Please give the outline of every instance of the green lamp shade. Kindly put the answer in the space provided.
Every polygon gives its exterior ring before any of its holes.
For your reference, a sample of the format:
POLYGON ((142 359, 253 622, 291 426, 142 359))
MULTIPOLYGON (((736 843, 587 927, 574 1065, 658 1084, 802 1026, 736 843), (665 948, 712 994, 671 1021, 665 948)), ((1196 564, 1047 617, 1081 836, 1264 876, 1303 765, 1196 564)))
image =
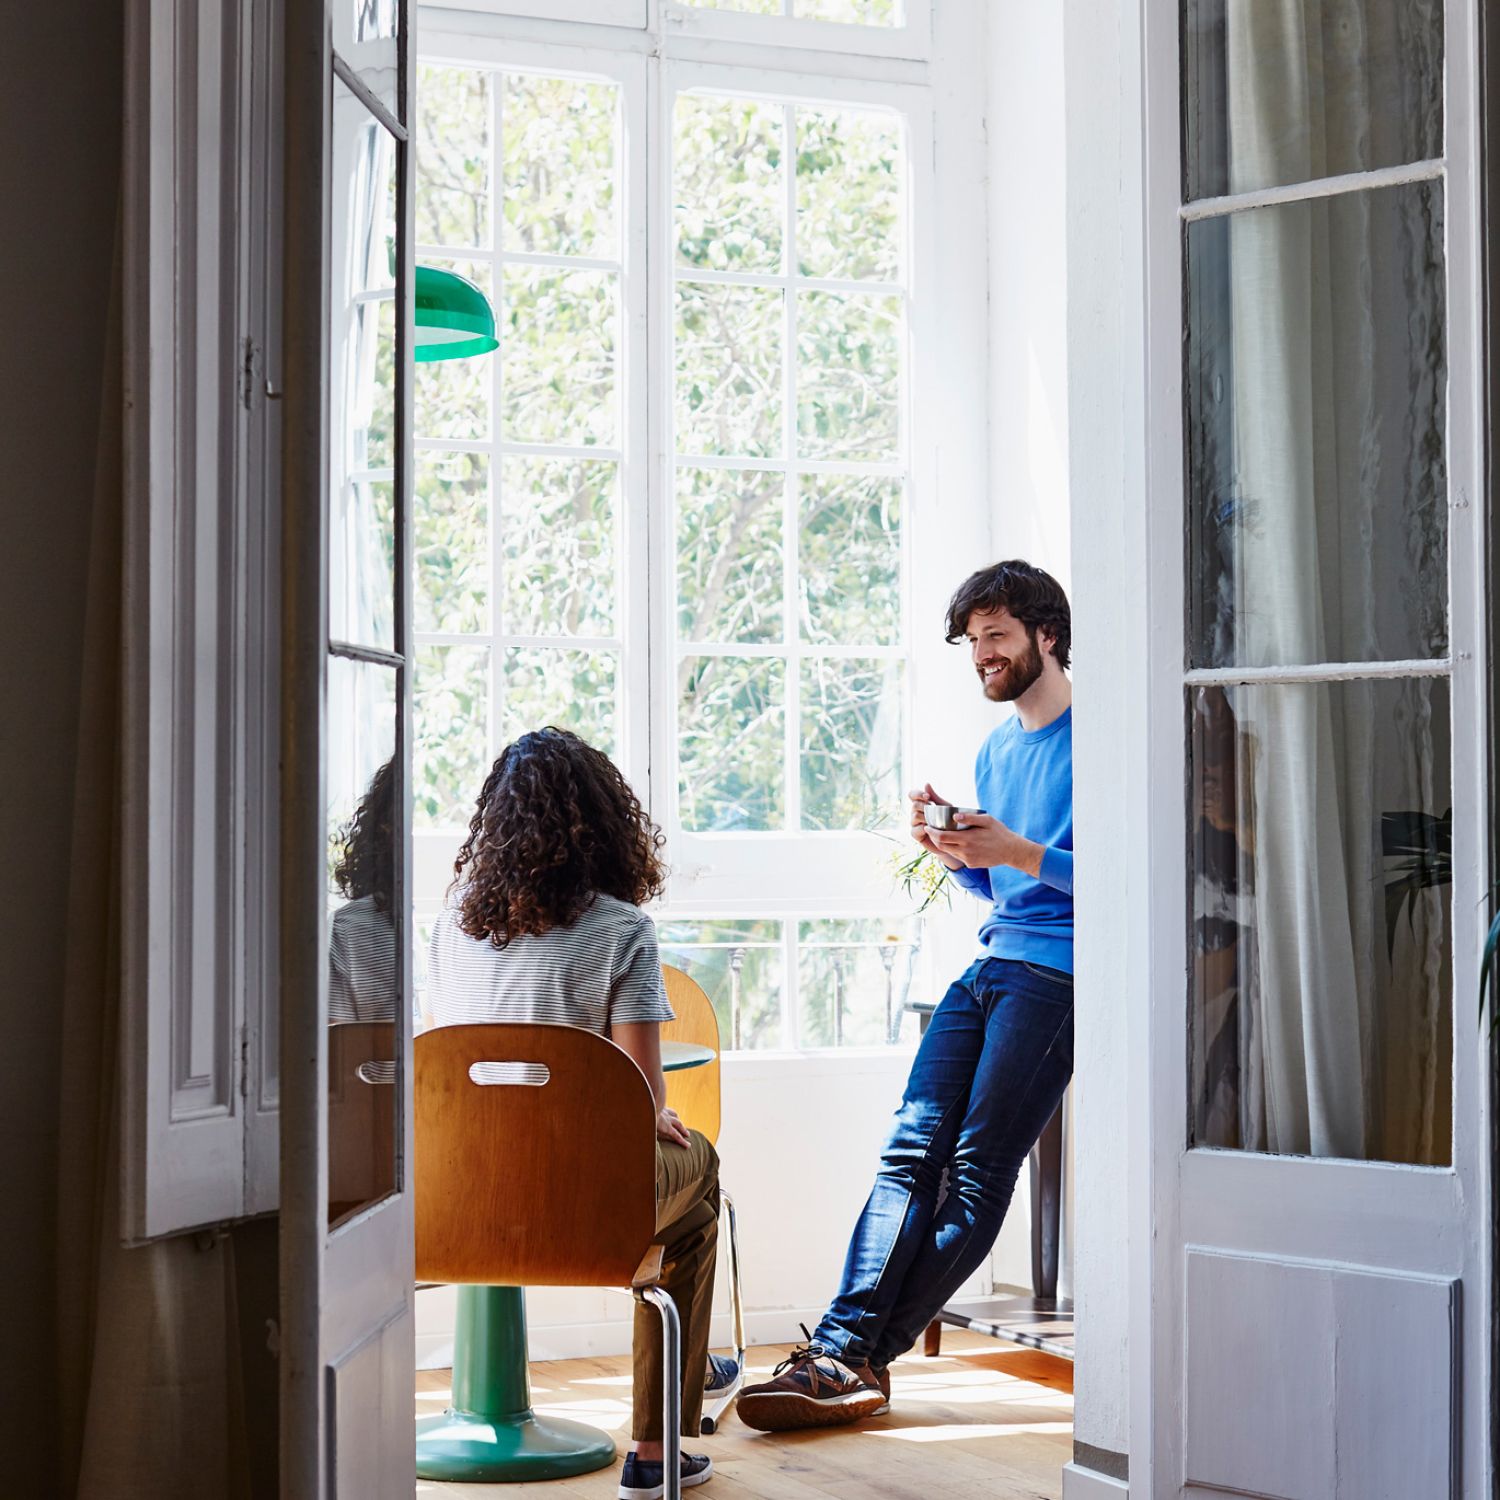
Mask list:
POLYGON ((421 265, 415 266, 415 361, 424 362, 453 359, 486 353, 498 348, 493 310, 483 292, 468 280, 452 272, 421 265))

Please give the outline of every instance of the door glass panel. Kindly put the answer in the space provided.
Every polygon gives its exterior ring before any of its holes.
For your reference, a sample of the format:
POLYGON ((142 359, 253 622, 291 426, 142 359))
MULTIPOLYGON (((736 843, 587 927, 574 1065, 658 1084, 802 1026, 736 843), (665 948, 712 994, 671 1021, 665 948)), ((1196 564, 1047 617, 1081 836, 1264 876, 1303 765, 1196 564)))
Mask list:
POLYGON ((397 672, 384 665, 331 656, 328 669, 326 806, 328 891, 329 1081, 329 1227, 395 1190, 401 1030, 400 899, 397 874, 401 847, 401 780, 396 760, 397 672))
POLYGON ((1425 182, 1257 209, 1194 222, 1187 229, 1188 329, 1185 372, 1189 501, 1190 664, 1195 667, 1262 666, 1443 657, 1448 650, 1446 566, 1447 524, 1444 230, 1441 185, 1425 182))
POLYGON ((335 54, 356 73, 363 84, 390 112, 399 121, 404 121, 400 91, 399 44, 400 9, 399 0, 337 0, 331 8, 333 43, 335 54))
POLYGON ((1317 4, 1277 4, 1262 0, 1184 0, 1185 182, 1188 199, 1243 192, 1436 158, 1443 154, 1443 0, 1323 0, 1317 4))
POLYGON ((1451 1003, 1451 796, 1449 689, 1441 677, 1394 680, 1207 687, 1191 691, 1190 936, 1194 1145, 1442 1166, 1451 1161, 1452 1024, 1451 1003))
POLYGON ((394 481, 396 413, 395 344, 396 142, 341 81, 334 80, 330 333, 331 409, 329 499, 330 637, 350 643, 394 651, 395 545, 394 481))

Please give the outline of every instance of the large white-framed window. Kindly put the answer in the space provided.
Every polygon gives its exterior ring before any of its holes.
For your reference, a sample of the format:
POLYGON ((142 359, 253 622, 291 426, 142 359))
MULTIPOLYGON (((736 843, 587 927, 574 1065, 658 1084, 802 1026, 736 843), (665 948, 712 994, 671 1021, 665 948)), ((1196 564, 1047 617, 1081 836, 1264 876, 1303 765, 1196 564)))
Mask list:
POLYGON ((830 52, 868 58, 927 59, 932 47, 932 0, 450 0, 451 9, 524 24, 559 21, 663 33, 688 40, 781 47, 813 53, 830 52))
MULTIPOLYGON (((664 14, 652 49, 591 27, 530 25, 523 39, 492 18, 469 29, 450 12, 424 30, 418 98, 418 260, 471 274, 496 300, 502 348, 490 359, 419 371, 417 393, 417 938, 419 951, 450 876, 452 857, 490 758, 516 731, 551 721, 573 726, 614 755, 667 833, 671 882, 658 914, 664 957, 690 968, 710 992, 732 1051, 884 1046, 916 1032, 903 1003, 925 976, 930 924, 895 878, 915 730, 911 526, 932 494, 928 432, 912 400, 921 360, 932 360, 936 289, 921 282, 932 252, 914 227, 932 221, 932 95, 926 84, 891 81, 891 62, 807 52, 780 68, 703 62, 664 14), (533 286, 562 288, 545 306, 533 286)), ((984 496, 965 501, 976 532, 984 528, 984 496)))

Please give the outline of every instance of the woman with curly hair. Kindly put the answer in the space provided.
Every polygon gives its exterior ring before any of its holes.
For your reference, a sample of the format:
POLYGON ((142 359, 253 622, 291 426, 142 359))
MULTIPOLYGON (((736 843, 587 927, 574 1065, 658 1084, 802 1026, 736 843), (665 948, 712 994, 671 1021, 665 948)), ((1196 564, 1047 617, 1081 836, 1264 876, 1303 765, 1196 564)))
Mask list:
MULTIPOLYGON (((663 841, 618 769, 605 755, 565 729, 547 728, 524 735, 505 748, 491 769, 457 858, 448 904, 435 923, 428 963, 428 1008, 436 1025, 505 1021, 577 1025, 609 1037, 635 1060, 651 1085, 657 1108, 657 1242, 665 1246, 663 1286, 680 1309, 683 1329, 683 1434, 698 1434, 704 1385, 715 1389, 738 1375, 731 1361, 707 1355, 719 1211, 717 1157, 711 1144, 666 1106, 659 1026, 674 1017, 665 993, 653 921, 640 908, 660 891, 666 875, 658 854, 663 841)), ((633 1441, 619 1488, 620 1500, 656 1500, 664 1493, 661 1419, 664 1375, 660 1339, 651 1310, 638 1305, 634 1330, 633 1441)), ((704 1455, 683 1454, 682 1485, 700 1485, 711 1475, 711 1461, 704 1455)))
POLYGON ((329 930, 330 1021, 335 1022, 394 1020, 398 982, 393 914, 396 849, 395 828, 397 779, 394 760, 389 760, 377 769, 352 819, 339 830, 338 861, 332 873, 335 886, 346 902, 332 913, 329 930))

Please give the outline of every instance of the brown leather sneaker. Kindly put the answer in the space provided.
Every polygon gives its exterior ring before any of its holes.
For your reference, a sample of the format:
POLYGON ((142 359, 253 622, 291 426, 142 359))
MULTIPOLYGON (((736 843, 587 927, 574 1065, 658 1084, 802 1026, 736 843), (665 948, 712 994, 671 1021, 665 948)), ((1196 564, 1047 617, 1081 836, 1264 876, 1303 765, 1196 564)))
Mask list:
POLYGON ((852 1368, 869 1385, 879 1390, 882 1397, 882 1403, 871 1415, 882 1415, 890 1411, 891 1381, 888 1369, 875 1370, 871 1365, 852 1368))
POLYGON ((813 1340, 797 1349, 775 1369, 772 1380, 743 1388, 735 1406, 740 1420, 752 1428, 768 1432, 848 1424, 876 1414, 888 1406, 888 1396, 873 1371, 868 1379, 865 1373, 845 1365, 813 1340))

